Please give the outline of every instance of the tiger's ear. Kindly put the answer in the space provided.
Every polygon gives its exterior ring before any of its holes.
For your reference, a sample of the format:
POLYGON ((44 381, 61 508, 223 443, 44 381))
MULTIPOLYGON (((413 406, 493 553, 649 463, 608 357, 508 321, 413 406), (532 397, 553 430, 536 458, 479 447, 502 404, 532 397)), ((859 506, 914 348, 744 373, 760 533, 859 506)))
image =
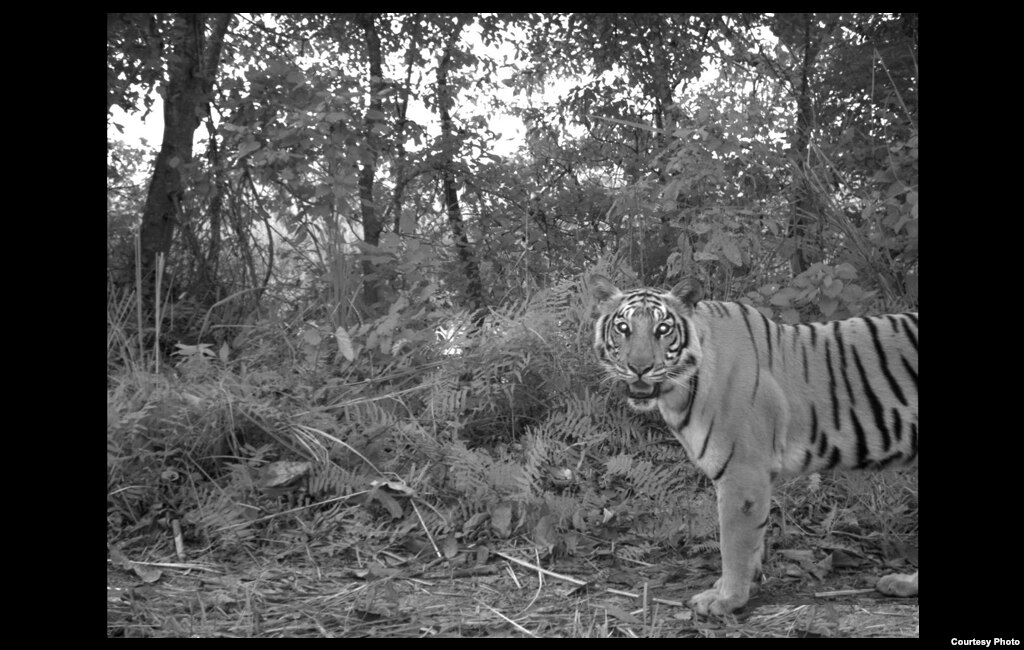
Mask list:
POLYGON ((589 277, 588 282, 590 286, 591 295, 601 303, 621 293, 619 289, 612 284, 608 279, 603 276, 598 274, 594 274, 589 277))
POLYGON ((692 307, 703 298, 704 292, 702 284, 695 278, 685 278, 677 284, 671 289, 671 293, 687 306, 692 307))

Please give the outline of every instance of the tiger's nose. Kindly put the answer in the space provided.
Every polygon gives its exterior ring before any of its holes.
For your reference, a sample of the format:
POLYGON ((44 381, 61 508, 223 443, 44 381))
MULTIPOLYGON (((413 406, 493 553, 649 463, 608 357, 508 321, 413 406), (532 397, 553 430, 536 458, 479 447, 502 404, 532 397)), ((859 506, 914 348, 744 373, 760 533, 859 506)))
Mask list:
POLYGON ((641 379, 645 374, 653 369, 653 365, 649 365, 645 368, 639 369, 632 365, 627 363, 627 367, 633 372, 634 372, 638 379, 641 379))

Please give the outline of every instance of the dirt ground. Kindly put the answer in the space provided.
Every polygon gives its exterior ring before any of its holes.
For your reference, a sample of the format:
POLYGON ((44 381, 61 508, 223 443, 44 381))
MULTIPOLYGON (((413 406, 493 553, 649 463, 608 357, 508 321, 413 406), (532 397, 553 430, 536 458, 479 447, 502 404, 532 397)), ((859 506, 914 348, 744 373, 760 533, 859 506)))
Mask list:
POLYGON ((241 563, 235 564, 108 564, 107 631, 110 637, 731 637, 919 637, 918 599, 890 599, 865 587, 872 578, 842 571, 821 581, 803 576, 769 578, 739 615, 723 620, 699 618, 683 604, 689 596, 713 583, 713 573, 658 565, 618 567, 577 559, 543 565, 550 575, 532 569, 524 550, 521 563, 508 561, 506 554, 492 554, 485 562, 458 567, 439 560, 418 565, 398 562, 389 567, 377 560, 358 566, 330 566, 330 561, 241 563))

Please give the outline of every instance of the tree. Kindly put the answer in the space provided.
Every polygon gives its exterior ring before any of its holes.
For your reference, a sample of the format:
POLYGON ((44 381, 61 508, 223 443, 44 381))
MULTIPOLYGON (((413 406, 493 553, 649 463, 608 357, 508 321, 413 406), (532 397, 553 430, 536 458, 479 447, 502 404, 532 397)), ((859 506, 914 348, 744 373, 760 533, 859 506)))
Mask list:
POLYGON ((160 150, 157 156, 142 218, 140 234, 144 293, 151 307, 153 280, 157 253, 166 255, 170 251, 176 224, 187 218, 181 207, 186 174, 192 160, 193 137, 202 115, 206 114, 218 68, 223 41, 232 16, 226 13, 212 14, 185 13, 175 15, 162 36, 169 45, 166 60, 168 78, 163 88, 164 108, 164 134, 160 150))
POLYGON ((335 326, 387 317, 427 299, 476 313, 524 298, 595 263, 616 265, 643 284, 668 284, 687 274, 701 278, 715 297, 745 296, 770 311, 775 293, 806 274, 848 263, 893 303, 912 293, 917 261, 916 17, 911 14, 500 14, 476 15, 354 13, 241 15, 229 34, 226 14, 119 14, 108 16, 109 104, 145 109, 145 87, 162 84, 168 120, 143 209, 143 261, 150 274, 155 252, 168 252, 175 280, 207 310, 227 296, 245 295, 238 313, 253 311, 267 293, 300 310, 319 304, 335 326), (519 116, 526 127, 522 148, 508 156, 494 151, 496 115, 519 116), (192 156, 192 142, 201 117, 206 123, 206 157, 192 156))

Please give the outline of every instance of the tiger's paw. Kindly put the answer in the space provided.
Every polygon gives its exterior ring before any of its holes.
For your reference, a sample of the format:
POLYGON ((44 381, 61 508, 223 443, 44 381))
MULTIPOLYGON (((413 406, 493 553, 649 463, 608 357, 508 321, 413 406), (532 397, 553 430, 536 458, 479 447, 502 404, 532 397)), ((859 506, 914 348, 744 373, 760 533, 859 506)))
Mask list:
POLYGON ((712 615, 717 616, 724 616, 744 606, 748 601, 749 593, 723 594, 718 582, 713 588, 700 593, 692 597, 688 604, 697 614, 704 616, 712 615))
POLYGON ((918 572, 911 574, 894 574, 881 577, 876 584, 876 590, 889 596, 904 597, 914 596, 918 595, 918 572))

